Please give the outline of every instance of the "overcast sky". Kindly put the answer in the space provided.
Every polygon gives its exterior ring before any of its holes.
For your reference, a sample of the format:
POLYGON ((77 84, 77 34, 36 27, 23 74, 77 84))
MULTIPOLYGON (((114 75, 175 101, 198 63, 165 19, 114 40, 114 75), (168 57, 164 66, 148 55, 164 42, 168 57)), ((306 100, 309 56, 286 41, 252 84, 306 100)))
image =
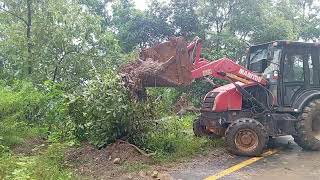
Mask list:
MULTIPOLYGON (((145 10, 147 7, 147 3, 148 5, 149 0, 133 0, 133 1, 138 9, 143 10, 145 10)), ((160 0, 160 2, 164 2, 164 3, 169 0, 160 0)))
POLYGON ((134 1, 137 8, 141 10, 145 10, 146 8, 147 0, 132 0, 134 1))

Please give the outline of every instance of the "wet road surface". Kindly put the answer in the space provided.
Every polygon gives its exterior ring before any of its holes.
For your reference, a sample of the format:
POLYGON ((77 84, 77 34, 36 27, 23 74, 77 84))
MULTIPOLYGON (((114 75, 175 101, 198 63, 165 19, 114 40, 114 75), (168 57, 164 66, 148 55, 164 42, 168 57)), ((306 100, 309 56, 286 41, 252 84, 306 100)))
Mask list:
MULTIPOLYGON (((273 140, 272 149, 279 149, 279 152, 264 158, 239 170, 221 178, 222 179, 267 179, 278 180, 288 179, 293 180, 297 179, 320 180, 320 152, 312 152, 304 151, 297 145, 293 141, 292 136, 278 138, 273 140)), ((195 180, 208 178, 214 179, 212 176, 251 158, 226 155, 223 156, 198 166, 194 165, 191 167, 187 167, 182 170, 173 171, 169 174, 175 179, 188 180, 195 180)))

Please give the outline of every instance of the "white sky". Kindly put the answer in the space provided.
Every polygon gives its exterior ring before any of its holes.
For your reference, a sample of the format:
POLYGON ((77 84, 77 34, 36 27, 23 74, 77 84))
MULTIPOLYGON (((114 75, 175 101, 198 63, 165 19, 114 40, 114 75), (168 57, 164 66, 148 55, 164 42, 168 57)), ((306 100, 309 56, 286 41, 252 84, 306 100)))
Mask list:
POLYGON ((133 1, 135 4, 137 8, 137 9, 144 10, 146 9, 147 4, 147 0, 133 0, 133 1))
MULTIPOLYGON (((149 2, 149 0, 133 0, 133 2, 134 2, 137 9, 144 10, 146 9, 149 2)), ((160 2, 161 2, 165 3, 169 1, 167 0, 160 0, 160 2)))

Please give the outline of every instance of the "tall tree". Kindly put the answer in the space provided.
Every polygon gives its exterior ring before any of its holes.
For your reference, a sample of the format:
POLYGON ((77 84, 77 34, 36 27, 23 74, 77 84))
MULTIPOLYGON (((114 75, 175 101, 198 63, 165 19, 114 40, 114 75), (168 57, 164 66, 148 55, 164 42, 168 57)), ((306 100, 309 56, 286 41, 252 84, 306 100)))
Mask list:
POLYGON ((199 25, 199 21, 198 17, 196 13, 196 10, 198 6, 197 0, 172 0, 169 2, 169 6, 171 11, 172 16, 171 18, 171 22, 175 29, 176 35, 180 35, 188 37, 191 37, 199 33, 200 28, 199 25))
POLYGON ((140 11, 134 8, 134 4, 130 1, 126 0, 118 0, 113 5, 113 14, 112 21, 115 27, 115 31, 120 41, 123 48, 126 52, 131 52, 135 47, 142 48, 148 46, 163 40, 173 34, 174 32, 173 30, 167 22, 169 15, 167 6, 163 6, 156 1, 152 1, 147 11, 140 11))
MULTIPOLYGON (((32 6, 32 33, 28 34, 24 33, 26 29, 27 15, 21 16, 27 14, 28 8, 26 4, 23 6, 15 5, 16 9, 12 12, 15 16, 4 11, 0 12, 1 32, 0 47, 0 55, 4 62, 6 77, 15 77, 24 78, 28 77, 35 82, 41 82, 48 79, 57 82, 64 82, 70 86, 79 85, 89 79, 93 72, 102 72, 106 69, 114 67, 121 62, 115 61, 120 58, 121 53, 118 43, 113 34, 101 26, 101 17, 96 15, 86 8, 74 1, 54 0, 46 0, 44 1, 33 1, 32 6), (32 75, 21 73, 20 69, 27 67, 25 64, 29 56, 28 43, 28 37, 32 40, 32 75), (16 17, 23 17, 25 21, 16 17)), ((8 7, 5 11, 12 10, 8 7)))
POLYGON ((110 3, 112 3, 112 0, 79 0, 79 3, 87 7, 91 13, 94 13, 99 16, 103 18, 102 21, 102 23, 106 28, 109 24, 110 26, 110 18, 111 14, 108 10, 107 8, 110 3))
MULTIPOLYGON (((16 1, 2 0, 4 1, 0 1, 0 13, 4 13, 3 18, 7 17, 13 21, 11 22, 18 22, 24 26, 25 27, 21 30, 26 32, 25 33, 21 38, 22 38, 26 41, 25 44, 25 48, 23 48, 27 50, 27 55, 24 59, 22 63, 25 64, 24 72, 31 76, 32 72, 32 68, 33 66, 32 57, 32 28, 33 4, 33 0, 20 1, 16 1)), ((5 23, 11 23, 7 21, 6 21, 5 23)))

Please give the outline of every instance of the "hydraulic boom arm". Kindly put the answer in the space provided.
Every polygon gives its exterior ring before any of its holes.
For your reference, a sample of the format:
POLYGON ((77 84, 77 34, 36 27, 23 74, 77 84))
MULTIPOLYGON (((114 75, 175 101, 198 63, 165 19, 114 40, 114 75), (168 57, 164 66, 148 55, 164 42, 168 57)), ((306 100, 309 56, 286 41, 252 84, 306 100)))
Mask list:
POLYGON ((196 52, 195 57, 195 59, 193 63, 192 78, 195 79, 208 76, 212 76, 216 78, 228 80, 229 79, 247 84, 254 82, 264 85, 266 85, 267 81, 261 76, 259 76, 251 71, 242 66, 227 58, 222 58, 218 60, 210 62, 204 58, 200 58, 201 51, 202 47, 201 41, 200 39, 196 39, 195 41, 188 46, 189 54, 192 50, 193 51, 191 57, 194 57, 193 52, 196 52))

